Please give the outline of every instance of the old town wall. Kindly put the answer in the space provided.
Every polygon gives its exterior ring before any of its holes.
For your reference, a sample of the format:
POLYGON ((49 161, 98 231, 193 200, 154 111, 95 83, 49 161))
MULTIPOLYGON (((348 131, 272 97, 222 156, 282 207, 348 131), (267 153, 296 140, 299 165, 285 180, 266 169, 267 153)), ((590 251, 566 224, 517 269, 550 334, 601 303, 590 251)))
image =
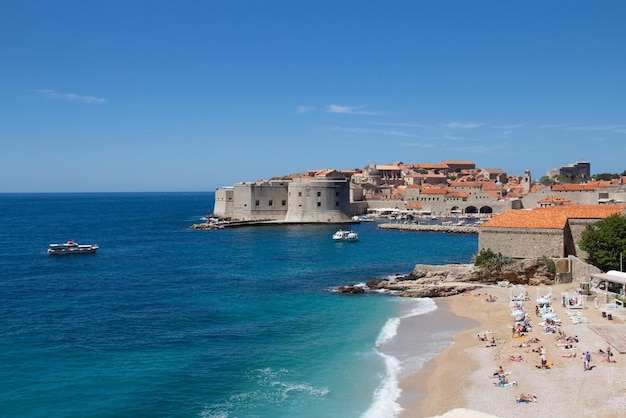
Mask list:
POLYGON ((479 227, 479 242, 478 246, 479 250, 488 249, 496 253, 502 253, 503 255, 515 258, 535 258, 546 257, 559 258, 565 256, 565 243, 564 230, 558 229, 505 228, 490 227, 479 227))

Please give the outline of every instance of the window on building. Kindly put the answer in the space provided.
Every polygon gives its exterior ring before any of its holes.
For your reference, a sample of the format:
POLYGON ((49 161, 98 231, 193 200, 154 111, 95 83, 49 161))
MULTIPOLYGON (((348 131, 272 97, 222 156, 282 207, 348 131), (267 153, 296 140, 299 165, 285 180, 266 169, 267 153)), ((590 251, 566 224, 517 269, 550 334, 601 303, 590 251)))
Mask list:
POLYGON ((298 196, 301 197, 302 196, 302 192, 298 192, 298 196))
POLYGON ((269 200, 268 203, 269 206, 273 206, 273 200, 269 200))
POLYGON ((317 206, 320 207, 321 207, 321 202, 317 202, 317 206))
POLYGON ((287 200, 282 200, 281 203, 282 206, 285 206, 287 202, 285 201, 287 200))
POLYGON ((255 201, 255 206, 259 206, 260 205, 260 201, 258 200, 255 201))
POLYGON ((319 190, 317 193, 317 197, 321 197, 321 193, 319 190))
POLYGON ((336 206, 339 207, 340 206, 340 202, 338 201, 336 201, 336 206))

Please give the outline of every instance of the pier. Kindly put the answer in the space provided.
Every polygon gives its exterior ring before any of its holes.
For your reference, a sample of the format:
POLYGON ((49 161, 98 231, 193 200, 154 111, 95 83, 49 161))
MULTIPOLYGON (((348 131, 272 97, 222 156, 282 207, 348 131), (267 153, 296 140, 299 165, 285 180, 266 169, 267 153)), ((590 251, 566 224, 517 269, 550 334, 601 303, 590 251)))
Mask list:
POLYGON ((478 226, 449 225, 435 224, 401 223, 391 223, 382 223, 378 225, 378 229, 400 230, 407 231, 440 232, 445 233, 465 233, 478 234, 478 226))

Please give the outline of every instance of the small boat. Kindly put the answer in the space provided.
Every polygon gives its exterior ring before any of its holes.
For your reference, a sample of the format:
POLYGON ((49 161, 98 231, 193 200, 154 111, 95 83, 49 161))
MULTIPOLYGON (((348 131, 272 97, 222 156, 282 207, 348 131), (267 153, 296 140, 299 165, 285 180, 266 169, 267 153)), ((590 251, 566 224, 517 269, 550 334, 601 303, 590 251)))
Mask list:
POLYGON ((78 244, 71 240, 61 244, 50 244, 48 250, 48 254, 53 255, 61 255, 84 254, 91 254, 95 253, 99 249, 98 245, 86 244, 78 244))
POLYGON ((343 229, 334 233, 332 237, 334 241, 343 241, 354 242, 359 240, 359 238, 358 233, 352 230, 343 230, 343 229))

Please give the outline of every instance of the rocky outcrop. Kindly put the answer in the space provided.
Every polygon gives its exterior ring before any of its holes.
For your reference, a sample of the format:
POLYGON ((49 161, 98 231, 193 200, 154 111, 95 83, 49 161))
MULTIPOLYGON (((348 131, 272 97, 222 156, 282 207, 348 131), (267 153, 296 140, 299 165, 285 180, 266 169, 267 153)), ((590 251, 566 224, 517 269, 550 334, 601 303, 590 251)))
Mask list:
POLYGON ((461 293, 481 287, 483 285, 472 283, 467 283, 463 281, 469 278, 475 267, 471 264, 429 265, 418 264, 409 275, 392 279, 380 279, 370 280, 367 284, 368 288, 377 290, 384 289, 390 291, 399 296, 408 297, 443 297, 461 293))
POLYGON ((472 281, 477 281, 488 284, 495 284, 499 281, 507 281, 511 284, 527 285, 532 286, 549 285, 553 284, 555 275, 551 268, 550 260, 545 258, 524 259, 505 266, 499 271, 477 268, 470 279, 472 281))
POLYGON ((488 285, 494 285, 498 282, 505 282, 533 286, 554 284, 554 275, 550 270, 550 265, 546 259, 526 259, 507 265, 496 271, 480 268, 470 264, 427 265, 423 264, 416 265, 410 274, 405 276, 398 276, 388 279, 374 279, 367 282, 365 290, 359 286, 350 285, 341 287, 339 292, 353 294, 362 293, 368 290, 387 290, 398 296, 419 298, 428 297, 432 298, 449 296, 470 291, 488 285))
POLYGON ((365 290, 362 286, 352 285, 346 285, 338 288, 338 292, 340 293, 353 294, 360 294, 365 292, 365 290))

